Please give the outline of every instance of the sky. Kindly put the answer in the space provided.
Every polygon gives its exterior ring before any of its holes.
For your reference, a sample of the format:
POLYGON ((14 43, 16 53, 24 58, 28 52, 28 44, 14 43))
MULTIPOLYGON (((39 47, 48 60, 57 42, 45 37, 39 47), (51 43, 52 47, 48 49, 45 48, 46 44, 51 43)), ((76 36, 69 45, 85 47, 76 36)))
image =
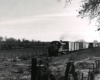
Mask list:
POLYGON ((66 3, 65 0, 58 1, 56 0, 0 0, 0 36, 5 37, 13 37, 17 39, 21 39, 26 38, 24 39, 32 40, 49 41, 57 40, 72 41, 80 40, 81 39, 87 41, 85 42, 90 42, 94 40, 96 40, 100 41, 100 36, 99 32, 95 31, 96 29, 95 24, 95 20, 91 22, 91 24, 89 23, 89 19, 86 18, 84 19, 79 18, 81 17, 77 17, 80 4, 80 0, 72 0, 72 2, 65 6, 66 3))

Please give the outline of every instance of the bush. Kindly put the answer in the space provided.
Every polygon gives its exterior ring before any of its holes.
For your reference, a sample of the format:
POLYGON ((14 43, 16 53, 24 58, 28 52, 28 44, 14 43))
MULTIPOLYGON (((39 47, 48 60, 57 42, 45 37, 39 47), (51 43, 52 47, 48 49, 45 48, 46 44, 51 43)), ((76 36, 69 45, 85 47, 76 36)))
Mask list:
POLYGON ((20 56, 19 59, 25 60, 29 60, 30 58, 30 56, 28 55, 22 55, 24 56, 20 56))

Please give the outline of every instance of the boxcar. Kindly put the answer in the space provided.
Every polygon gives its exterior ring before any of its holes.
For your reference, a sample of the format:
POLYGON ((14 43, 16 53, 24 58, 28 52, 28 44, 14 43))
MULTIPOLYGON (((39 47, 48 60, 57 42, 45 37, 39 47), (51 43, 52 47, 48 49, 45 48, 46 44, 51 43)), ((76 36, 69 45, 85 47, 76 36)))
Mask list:
POLYGON ((66 47, 68 50, 69 51, 74 51, 74 42, 68 41, 63 41, 63 43, 66 43, 66 47))
POLYGON ((86 49, 90 48, 89 47, 89 43, 86 43, 86 49))
POLYGON ((79 42, 74 42, 74 49, 75 51, 79 50, 79 42))
POLYGON ((96 44, 94 43, 89 43, 89 48, 97 47, 96 46, 96 44))
POLYGON ((79 42, 79 50, 82 50, 83 48, 83 42, 79 42))
POLYGON ((86 44, 87 43, 83 42, 83 49, 86 49, 86 44))

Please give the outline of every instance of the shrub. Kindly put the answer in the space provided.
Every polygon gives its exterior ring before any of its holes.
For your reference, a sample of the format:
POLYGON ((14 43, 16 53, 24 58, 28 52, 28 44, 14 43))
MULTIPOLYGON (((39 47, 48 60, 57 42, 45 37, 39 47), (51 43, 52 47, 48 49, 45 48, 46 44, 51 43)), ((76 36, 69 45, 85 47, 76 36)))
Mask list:
POLYGON ((30 56, 26 55, 22 55, 24 56, 20 56, 19 59, 25 60, 29 60, 30 58, 30 56))

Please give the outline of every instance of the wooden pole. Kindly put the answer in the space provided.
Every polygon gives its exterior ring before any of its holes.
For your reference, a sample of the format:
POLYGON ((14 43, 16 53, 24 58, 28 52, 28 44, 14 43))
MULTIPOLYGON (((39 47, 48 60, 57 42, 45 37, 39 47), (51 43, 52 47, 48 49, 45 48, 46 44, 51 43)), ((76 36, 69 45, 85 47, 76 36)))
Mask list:
POLYGON ((93 64, 93 73, 94 71, 94 62, 93 64))
POLYGON ((82 74, 82 80, 83 80, 83 72, 82 74))
POLYGON ((91 78, 89 78, 90 74, 90 67, 89 69, 88 76, 88 80, 91 78))
POLYGON ((95 60, 96 68, 97 70, 97 60, 95 60))
POLYGON ((31 80, 36 80, 37 72, 37 58, 32 58, 32 62, 31 75, 31 80))
POLYGON ((89 68, 89 73, 90 75, 91 68, 89 68))
POLYGON ((89 77, 89 73, 88 76, 88 80, 91 79, 89 77))

